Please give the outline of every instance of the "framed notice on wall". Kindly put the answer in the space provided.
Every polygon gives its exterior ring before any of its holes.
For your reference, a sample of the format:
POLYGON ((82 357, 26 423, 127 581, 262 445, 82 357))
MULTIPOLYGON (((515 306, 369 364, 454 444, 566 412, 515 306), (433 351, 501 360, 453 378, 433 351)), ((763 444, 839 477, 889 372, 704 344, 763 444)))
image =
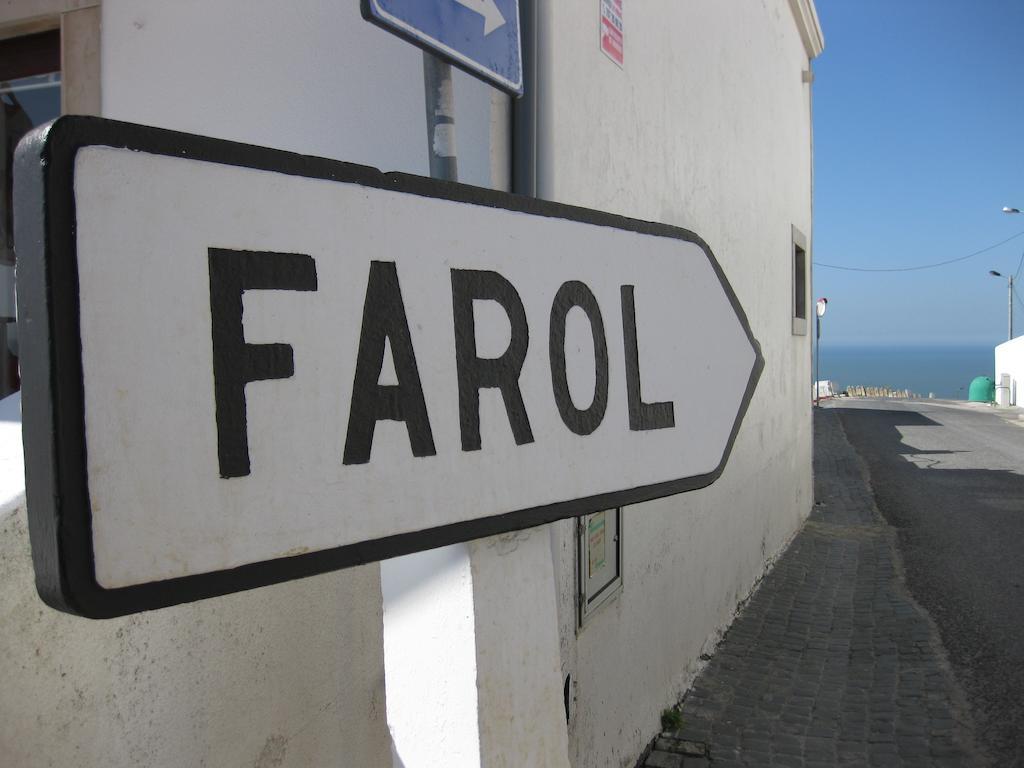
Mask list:
POLYGON ((578 518, 579 598, 579 624, 583 627, 598 607, 622 590, 622 508, 613 508, 578 518))

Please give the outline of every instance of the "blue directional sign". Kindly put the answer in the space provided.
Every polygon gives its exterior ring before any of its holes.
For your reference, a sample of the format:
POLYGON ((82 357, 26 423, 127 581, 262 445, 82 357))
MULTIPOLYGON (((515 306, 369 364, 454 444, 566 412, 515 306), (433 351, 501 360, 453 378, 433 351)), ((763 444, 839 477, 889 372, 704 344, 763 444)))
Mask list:
POLYGON ((523 93, 523 75, 518 0, 362 0, 363 17, 421 47, 432 51, 470 73, 516 95, 523 93))

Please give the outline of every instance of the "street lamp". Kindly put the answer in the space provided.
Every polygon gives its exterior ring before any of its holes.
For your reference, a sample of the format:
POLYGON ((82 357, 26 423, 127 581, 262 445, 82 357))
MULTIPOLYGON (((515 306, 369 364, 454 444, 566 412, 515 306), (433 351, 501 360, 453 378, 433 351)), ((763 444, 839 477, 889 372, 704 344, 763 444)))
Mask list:
MULTIPOLYGON (((1013 340, 1013 286, 1014 278, 1012 275, 1008 275, 1008 306, 1008 340, 1013 340)), ((997 277, 1005 277, 1000 272, 993 270, 989 270, 989 275, 997 277)))
MULTIPOLYGON (((1008 280, 1008 340, 1013 340, 1013 276, 1007 276, 1008 280)), ((1017 207, 1003 206, 1002 212, 1008 214, 1020 214, 1021 210, 1017 207)), ((988 274, 998 277, 1004 277, 999 271, 990 270, 988 274)))
POLYGON ((819 372, 820 360, 820 339, 821 319, 824 315, 826 310, 828 301, 827 298, 822 297, 817 300, 816 305, 816 339, 815 362, 815 406, 818 407, 820 399, 820 376, 819 372))

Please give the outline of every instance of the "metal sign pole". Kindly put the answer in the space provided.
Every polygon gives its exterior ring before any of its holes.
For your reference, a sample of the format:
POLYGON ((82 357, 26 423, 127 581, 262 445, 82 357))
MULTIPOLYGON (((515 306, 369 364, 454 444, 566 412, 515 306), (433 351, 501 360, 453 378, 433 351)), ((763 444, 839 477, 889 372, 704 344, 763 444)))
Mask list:
POLYGON ((819 365, 820 367, 820 331, 821 319, 819 315, 816 318, 816 333, 815 356, 815 407, 819 406, 820 394, 819 365))
POLYGON ((815 350, 814 358, 815 366, 814 400, 815 408, 820 404, 820 341, 821 319, 825 313, 828 301, 827 298, 822 297, 817 300, 816 305, 816 327, 815 350))
POLYGON ((430 177, 441 180, 458 181, 455 135, 454 110, 454 98, 451 65, 427 51, 423 51, 425 99, 430 177))

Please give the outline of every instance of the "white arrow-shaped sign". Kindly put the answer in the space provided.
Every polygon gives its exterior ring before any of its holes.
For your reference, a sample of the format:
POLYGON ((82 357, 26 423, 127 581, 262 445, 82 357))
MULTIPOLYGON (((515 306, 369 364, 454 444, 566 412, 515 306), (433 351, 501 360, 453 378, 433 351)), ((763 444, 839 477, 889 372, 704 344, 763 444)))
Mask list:
POLYGON ((706 244, 686 230, 474 188, 93 118, 64 118, 21 144, 18 166, 19 314, 28 505, 42 593, 56 606, 97 616, 149 608, 300 576, 704 487, 721 474, 761 369, 762 360, 739 303, 706 244))
POLYGON ((505 19, 498 8, 494 0, 454 0, 459 4, 484 17, 484 35, 486 36, 506 23, 505 19))

